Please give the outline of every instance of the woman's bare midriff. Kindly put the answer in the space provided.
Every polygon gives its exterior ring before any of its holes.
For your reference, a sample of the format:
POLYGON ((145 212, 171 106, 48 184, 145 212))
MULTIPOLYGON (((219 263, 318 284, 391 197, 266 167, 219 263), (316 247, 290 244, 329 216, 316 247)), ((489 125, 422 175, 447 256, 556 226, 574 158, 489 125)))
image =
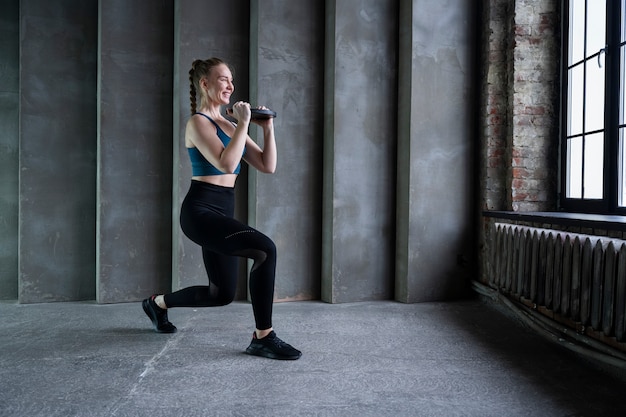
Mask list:
POLYGON ((192 179, 195 180, 208 183, 215 185, 226 187, 234 187, 236 182, 237 174, 225 174, 223 175, 197 176, 193 176, 192 179))

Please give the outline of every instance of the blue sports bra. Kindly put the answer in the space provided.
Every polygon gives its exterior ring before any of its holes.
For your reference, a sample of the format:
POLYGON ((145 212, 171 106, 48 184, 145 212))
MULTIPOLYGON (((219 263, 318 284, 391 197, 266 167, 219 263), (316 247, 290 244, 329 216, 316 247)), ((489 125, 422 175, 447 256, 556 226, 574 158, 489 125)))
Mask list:
MULTIPOLYGON (((193 176, 225 175, 225 173, 221 171, 211 164, 195 146, 191 148, 187 148, 191 163, 193 176)), ((196 114, 206 117, 216 127, 218 136, 225 147, 228 145, 231 139, 219 126, 216 122, 206 115, 198 112, 196 114)), ((241 166, 240 162, 233 173, 239 174, 241 166)), ((245 155, 245 147, 243 153, 245 155)))

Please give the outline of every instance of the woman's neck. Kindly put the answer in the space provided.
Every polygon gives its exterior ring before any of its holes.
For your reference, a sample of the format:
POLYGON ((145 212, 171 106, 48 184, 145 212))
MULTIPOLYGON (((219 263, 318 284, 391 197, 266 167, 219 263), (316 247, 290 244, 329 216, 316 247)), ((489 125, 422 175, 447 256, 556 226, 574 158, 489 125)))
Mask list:
POLYGON ((205 114, 211 118, 213 119, 217 119, 222 117, 220 109, 221 106, 217 105, 218 106, 205 106, 198 110, 199 113, 201 113, 205 114))

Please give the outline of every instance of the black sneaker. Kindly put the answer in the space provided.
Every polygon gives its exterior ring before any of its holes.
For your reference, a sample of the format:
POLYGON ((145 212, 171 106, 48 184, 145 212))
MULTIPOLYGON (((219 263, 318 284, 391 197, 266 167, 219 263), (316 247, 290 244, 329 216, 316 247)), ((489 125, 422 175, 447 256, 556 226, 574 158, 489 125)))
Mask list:
POLYGON ((142 301, 142 306, 144 311, 149 318, 152 322, 156 331, 162 333, 175 333, 178 329, 168 320, 167 309, 162 309, 154 302, 155 294, 149 298, 142 301))
POLYGON ((252 355, 281 360, 297 360, 302 356, 301 352, 290 345, 286 343, 276 336, 275 332, 271 330, 271 333, 262 339, 258 339, 254 332, 252 342, 246 350, 246 353, 252 355))

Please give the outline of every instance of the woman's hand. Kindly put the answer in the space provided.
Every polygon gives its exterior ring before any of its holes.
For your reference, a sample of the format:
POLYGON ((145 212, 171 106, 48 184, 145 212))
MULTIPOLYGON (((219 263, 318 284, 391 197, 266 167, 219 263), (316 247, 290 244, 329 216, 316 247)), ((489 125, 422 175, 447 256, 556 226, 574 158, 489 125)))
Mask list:
POLYGON ((251 116, 250 104, 246 102, 240 101, 234 104, 232 109, 231 116, 235 118, 239 122, 245 122, 249 123, 251 116))
MULTIPOLYGON (((260 126, 265 129, 266 128, 273 126, 273 117, 268 117, 270 118, 252 119, 251 122, 260 126)), ((264 110, 269 110, 269 108, 265 106, 258 106, 257 109, 264 110)))

